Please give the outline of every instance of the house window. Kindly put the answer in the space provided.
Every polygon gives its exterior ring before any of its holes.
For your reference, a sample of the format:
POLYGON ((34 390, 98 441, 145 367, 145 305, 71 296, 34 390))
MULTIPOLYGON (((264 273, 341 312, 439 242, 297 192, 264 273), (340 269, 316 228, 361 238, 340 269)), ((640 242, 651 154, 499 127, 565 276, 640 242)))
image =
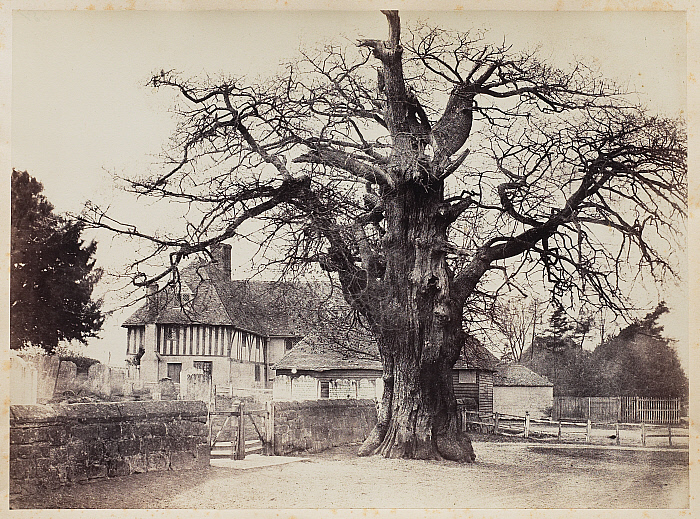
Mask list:
POLYGON ((258 364, 256 364, 255 367, 255 380, 256 382, 260 382, 261 380, 261 366, 258 364))
POLYGON ((285 350, 288 351, 292 349, 294 345, 294 339, 292 338, 286 338, 285 341, 285 350))
POLYGON ((204 374, 211 376, 212 372, 212 362, 210 361, 194 361, 193 366, 196 369, 198 369, 204 372, 204 374))
POLYGON ((330 385, 329 381, 321 381, 320 384, 320 398, 323 399, 328 399, 329 397, 329 387, 330 385))
POLYGON ((165 344, 163 354, 170 355, 176 354, 177 332, 174 326, 164 326, 164 334, 165 344))
POLYGON ((476 372, 472 370, 459 370, 458 381, 461 384, 476 384, 476 372))
POLYGON ((143 345, 144 331, 145 327, 140 326, 138 327, 129 327, 127 330, 127 354, 136 354, 145 346, 143 345))
POLYGON ((168 377, 175 383, 180 383, 180 375, 182 368, 182 363, 167 363, 167 371, 168 377))

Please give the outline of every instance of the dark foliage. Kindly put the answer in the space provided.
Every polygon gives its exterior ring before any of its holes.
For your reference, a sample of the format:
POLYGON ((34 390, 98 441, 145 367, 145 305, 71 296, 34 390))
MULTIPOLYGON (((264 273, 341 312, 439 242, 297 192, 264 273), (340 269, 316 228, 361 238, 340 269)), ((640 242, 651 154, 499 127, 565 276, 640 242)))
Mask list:
POLYGON ((537 373, 547 377, 554 385, 554 395, 591 396, 589 382, 592 376, 591 353, 576 347, 571 340, 554 341, 550 338, 544 338, 540 337, 535 340, 534 355, 531 349, 525 353, 523 364, 537 373))
POLYGON ((676 397, 688 399, 688 379, 680 364, 676 351, 670 340, 662 336, 663 328, 657 322, 660 316, 669 311, 662 302, 657 308, 643 319, 628 326, 617 335, 598 346, 591 356, 591 361, 596 376, 590 381, 602 395, 633 395, 645 397, 676 397))
POLYGON ((52 353, 60 341, 77 340, 84 343, 101 329, 105 317, 100 310, 101 302, 90 299, 94 286, 101 276, 101 270, 94 268, 95 262, 93 258, 97 246, 94 240, 86 245, 80 237, 85 224, 65 219, 53 213, 53 205, 42 195, 43 185, 26 172, 12 171, 11 219, 11 232, 10 345, 14 350, 30 344, 40 346, 52 353))
POLYGON ((592 352, 582 350, 570 336, 564 335, 557 337, 553 335, 536 338, 534 351, 530 349, 523 354, 524 364, 538 373, 548 377, 555 384, 554 395, 587 396, 628 396, 688 398, 688 378, 683 370, 671 340, 662 336, 663 328, 657 322, 660 316, 669 311, 662 302, 655 310, 642 319, 621 330, 619 334, 605 341, 592 352))

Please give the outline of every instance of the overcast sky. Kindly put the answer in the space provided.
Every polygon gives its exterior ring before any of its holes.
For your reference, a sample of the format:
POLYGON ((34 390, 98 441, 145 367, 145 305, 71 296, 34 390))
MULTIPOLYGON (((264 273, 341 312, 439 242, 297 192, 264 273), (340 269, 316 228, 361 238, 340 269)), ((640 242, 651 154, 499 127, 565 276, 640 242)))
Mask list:
MULTIPOLYGON (((173 127, 171 94, 146 87, 150 75, 157 71, 174 69, 190 76, 229 74, 252 77, 272 73, 281 61, 291 58, 301 45, 345 36, 352 43, 359 37, 386 38, 386 21, 379 12, 270 12, 16 11, 12 21, 12 167, 25 170, 44 184, 45 194, 59 212, 79 212, 86 200, 112 206, 117 216, 142 225, 169 225, 153 209, 113 188, 112 173, 131 177, 158 167, 158 155, 173 127)), ((623 13, 461 12, 402 14, 403 25, 421 18, 450 28, 489 28, 489 38, 508 41, 516 50, 540 48, 540 55, 560 67, 578 60, 600 68, 602 74, 639 94, 641 100, 656 111, 675 116, 685 110, 686 22, 684 13, 638 12, 623 13)), ((126 343, 119 325, 133 309, 109 318, 102 339, 93 341, 86 352, 104 361, 122 362, 126 343)), ((674 289, 667 298, 675 313, 665 322, 668 335, 678 339, 682 363, 688 365, 686 286, 674 289)), ((105 235, 98 235, 98 265, 118 271, 136 252, 105 235)), ((244 276, 247 259, 241 256, 236 273, 244 276)), ((107 308, 115 306, 121 295, 111 293, 107 308)))

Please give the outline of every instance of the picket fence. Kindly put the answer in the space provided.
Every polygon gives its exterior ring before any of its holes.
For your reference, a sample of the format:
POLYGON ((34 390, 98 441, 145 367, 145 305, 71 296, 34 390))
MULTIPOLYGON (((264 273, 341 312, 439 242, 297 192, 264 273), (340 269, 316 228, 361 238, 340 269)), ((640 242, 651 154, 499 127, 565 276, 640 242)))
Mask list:
POLYGON ((552 420, 590 420, 596 422, 614 422, 660 424, 679 424, 681 417, 681 408, 680 399, 676 398, 619 397, 581 397, 559 396, 554 398, 552 413, 552 420))

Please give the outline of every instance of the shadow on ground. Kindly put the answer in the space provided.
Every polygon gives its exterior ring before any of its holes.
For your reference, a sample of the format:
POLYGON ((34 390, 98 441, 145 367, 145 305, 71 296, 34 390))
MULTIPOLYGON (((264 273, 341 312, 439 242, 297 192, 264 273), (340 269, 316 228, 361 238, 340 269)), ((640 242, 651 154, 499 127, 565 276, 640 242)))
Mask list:
POLYGON ((682 450, 672 451, 630 450, 567 446, 536 445, 521 443, 495 443, 474 441, 477 463, 467 465, 444 461, 392 460, 379 457, 360 458, 356 456, 357 446, 347 446, 305 456, 307 460, 288 464, 247 469, 212 467, 205 470, 141 474, 80 485, 34 497, 11 500, 11 508, 116 508, 249 509, 345 508, 687 508, 689 501, 688 452, 682 450))

